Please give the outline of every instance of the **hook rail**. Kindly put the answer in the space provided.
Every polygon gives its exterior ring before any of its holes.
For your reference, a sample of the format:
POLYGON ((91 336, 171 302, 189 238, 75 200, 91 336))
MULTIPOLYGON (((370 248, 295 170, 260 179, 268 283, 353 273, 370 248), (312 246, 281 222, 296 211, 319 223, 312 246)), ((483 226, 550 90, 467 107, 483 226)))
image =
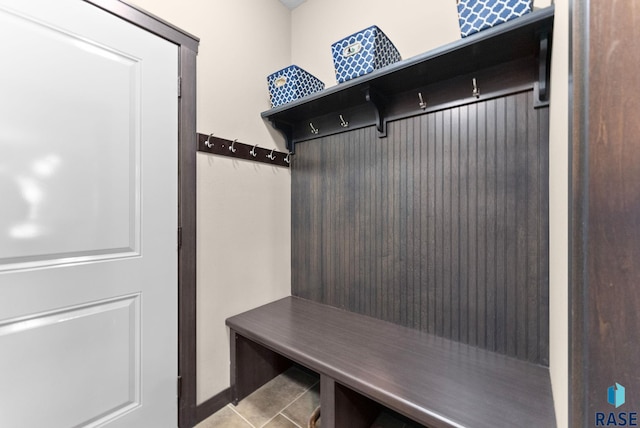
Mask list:
POLYGON ((285 152, 280 152, 273 149, 261 148, 258 144, 252 145, 241 143, 236 139, 231 140, 215 137, 213 133, 209 134, 205 134, 197 133, 198 147, 198 151, 235 158, 289 168, 291 161, 291 153, 285 152))

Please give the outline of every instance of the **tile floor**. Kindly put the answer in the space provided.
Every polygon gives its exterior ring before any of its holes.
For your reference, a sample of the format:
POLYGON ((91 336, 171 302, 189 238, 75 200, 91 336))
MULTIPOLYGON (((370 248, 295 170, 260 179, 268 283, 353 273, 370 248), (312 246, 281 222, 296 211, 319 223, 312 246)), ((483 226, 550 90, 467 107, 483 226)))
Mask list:
MULTIPOLYGON (((198 428, 307 428, 309 417, 313 411, 319 404, 319 378, 315 375, 302 370, 297 367, 293 367, 263 386, 239 403, 238 406, 228 405, 195 427, 198 428)), ((383 412, 371 428, 416 428, 420 425, 410 423, 389 412, 383 412)))

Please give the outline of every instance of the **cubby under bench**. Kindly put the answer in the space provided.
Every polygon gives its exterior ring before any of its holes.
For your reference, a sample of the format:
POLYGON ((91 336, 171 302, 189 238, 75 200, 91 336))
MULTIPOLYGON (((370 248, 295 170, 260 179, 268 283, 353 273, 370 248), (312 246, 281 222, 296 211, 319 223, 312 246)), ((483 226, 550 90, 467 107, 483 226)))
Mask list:
POLYGON ((370 317, 295 297, 288 297, 226 319, 231 332, 231 391, 233 403, 237 402, 295 363, 320 374, 321 428, 348 428, 369 427, 376 417, 382 405, 430 428, 449 427, 491 428, 530 427, 556 427, 548 368, 484 350, 370 317))

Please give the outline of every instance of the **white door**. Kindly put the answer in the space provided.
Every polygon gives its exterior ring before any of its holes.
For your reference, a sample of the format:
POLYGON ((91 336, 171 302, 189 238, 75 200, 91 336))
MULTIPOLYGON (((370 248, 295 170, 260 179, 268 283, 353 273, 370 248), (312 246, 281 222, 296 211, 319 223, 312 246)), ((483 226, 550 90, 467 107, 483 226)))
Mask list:
POLYGON ((177 115, 178 47, 80 0, 0 0, 0 428, 99 426, 149 428, 177 426, 177 115))

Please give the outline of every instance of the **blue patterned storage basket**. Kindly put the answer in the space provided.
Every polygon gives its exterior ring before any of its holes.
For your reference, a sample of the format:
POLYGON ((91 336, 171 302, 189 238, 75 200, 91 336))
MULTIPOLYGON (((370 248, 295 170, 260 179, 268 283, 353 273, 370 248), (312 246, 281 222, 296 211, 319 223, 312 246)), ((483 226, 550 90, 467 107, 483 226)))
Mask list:
POLYGON ((457 7, 458 11, 459 23, 462 37, 466 37, 470 35, 516 18, 532 11, 533 0, 458 0, 457 7))
POLYGON ((375 70, 396 62, 401 60, 401 56, 393 44, 387 37, 378 27, 374 25, 347 37, 333 44, 331 48, 334 62, 337 82, 341 83, 346 81, 369 73, 375 70))
POLYGON ((323 90, 325 86, 324 83, 303 69, 295 65, 291 65, 268 76, 267 78, 272 107, 282 105, 303 97, 323 90))

